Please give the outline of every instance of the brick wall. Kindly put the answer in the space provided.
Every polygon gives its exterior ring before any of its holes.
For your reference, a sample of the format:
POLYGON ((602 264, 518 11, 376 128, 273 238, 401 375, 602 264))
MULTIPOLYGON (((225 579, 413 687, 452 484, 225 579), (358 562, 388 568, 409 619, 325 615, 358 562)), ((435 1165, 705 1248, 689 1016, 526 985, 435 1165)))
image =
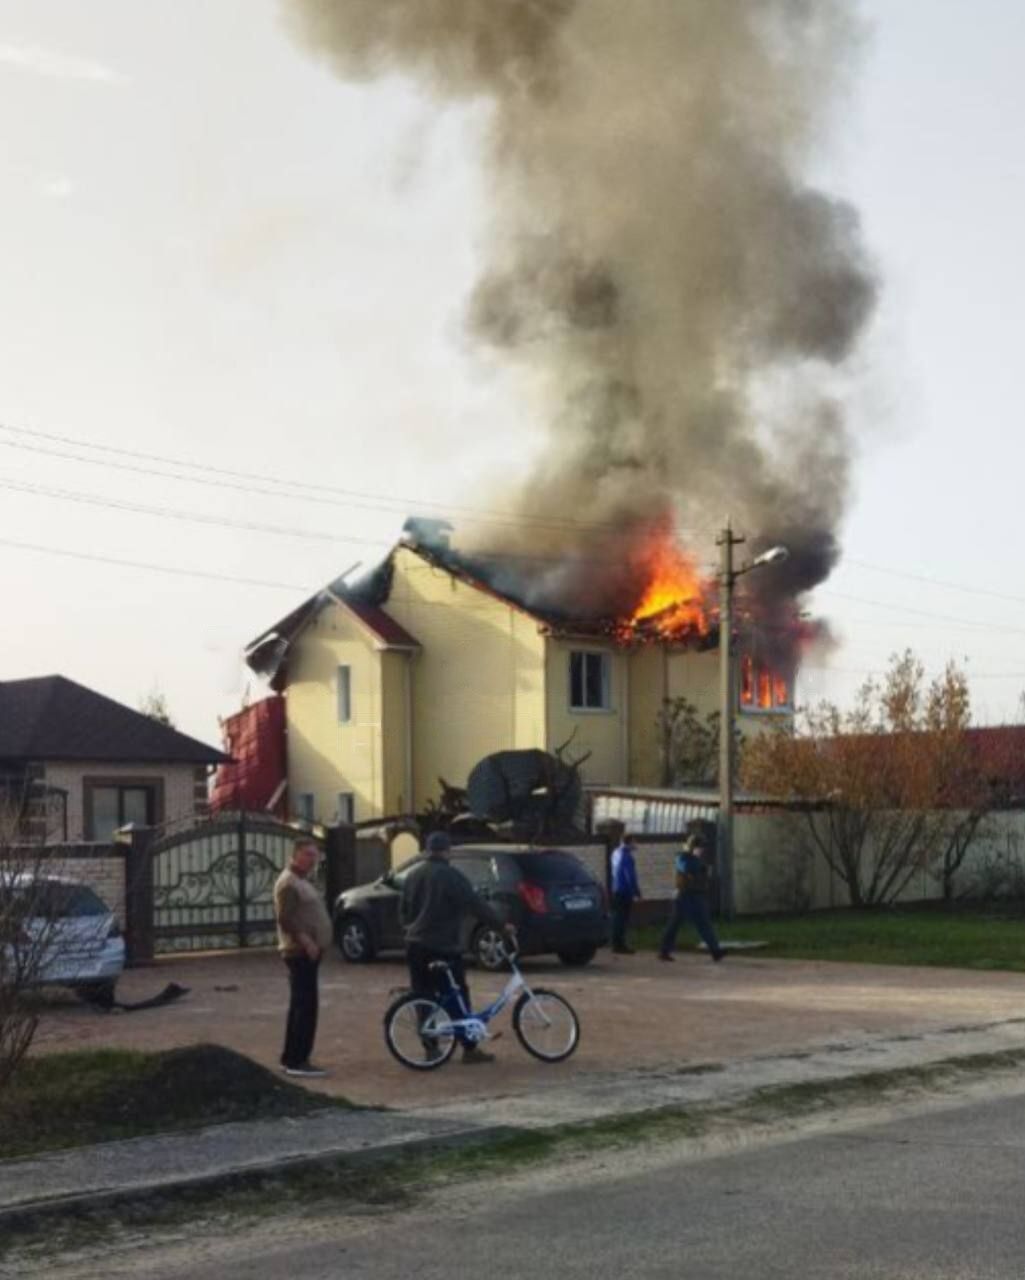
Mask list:
POLYGON ((126 854, 119 847, 106 844, 75 843, 49 846, 44 854, 38 846, 14 846, 8 854, 9 865, 32 874, 38 869, 39 874, 59 876, 89 885, 118 916, 123 923, 126 915, 126 854))

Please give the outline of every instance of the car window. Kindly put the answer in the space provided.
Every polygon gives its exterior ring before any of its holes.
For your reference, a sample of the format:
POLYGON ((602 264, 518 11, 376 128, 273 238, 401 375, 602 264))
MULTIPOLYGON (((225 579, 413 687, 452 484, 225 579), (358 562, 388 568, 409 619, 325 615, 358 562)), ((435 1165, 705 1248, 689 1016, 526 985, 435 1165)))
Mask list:
POLYGON ((537 884, 582 883, 594 881, 594 877, 584 864, 570 854, 554 851, 537 853, 513 855, 522 875, 537 884))
POLYGON ((484 855, 457 855, 452 858, 452 864, 465 875, 475 889, 481 889, 491 887, 494 882, 492 871, 492 859, 484 855))
POLYGON ((421 857, 417 857, 403 864, 398 868, 390 873, 389 879, 392 886, 400 889, 405 880, 412 871, 425 860, 421 857))
POLYGON ((33 915, 47 919, 96 917, 109 914, 109 909, 89 886, 48 882, 44 882, 29 890, 33 915))

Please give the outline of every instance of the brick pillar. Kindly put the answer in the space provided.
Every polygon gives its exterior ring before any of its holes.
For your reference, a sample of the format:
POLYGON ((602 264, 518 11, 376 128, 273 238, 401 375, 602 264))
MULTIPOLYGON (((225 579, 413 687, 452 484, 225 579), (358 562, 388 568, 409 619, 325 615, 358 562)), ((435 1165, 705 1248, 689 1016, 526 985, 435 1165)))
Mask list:
POLYGON ((125 852, 125 924, 127 963, 131 966, 146 965, 154 960, 154 891, 151 847, 157 837, 154 828, 140 828, 132 830, 130 842, 125 852))
POLYGON ((328 828, 325 844, 325 890, 328 909, 332 912, 335 901, 340 893, 356 885, 356 829, 350 825, 342 824, 328 828))

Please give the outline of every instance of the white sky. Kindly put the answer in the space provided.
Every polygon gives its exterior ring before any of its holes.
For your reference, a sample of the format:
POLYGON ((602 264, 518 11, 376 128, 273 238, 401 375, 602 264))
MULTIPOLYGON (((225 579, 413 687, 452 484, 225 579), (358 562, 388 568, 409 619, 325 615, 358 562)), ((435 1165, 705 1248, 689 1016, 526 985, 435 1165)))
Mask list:
MULTIPOLYGON (((130 704, 159 686, 180 728, 216 744, 218 715, 236 708, 246 683, 240 648, 311 590, 359 559, 370 565, 391 543, 406 512, 474 508, 487 478, 521 464, 537 444, 499 370, 464 344, 459 326, 485 216, 472 117, 427 103, 400 80, 347 87, 301 53, 281 30, 275 0, 0 0, 0 109, 6 144, 0 156, 0 425, 349 492, 270 497, 256 482, 189 484, 144 472, 168 466, 0 429, 0 569, 6 620, 0 640, 0 679, 60 672, 130 704), (304 532, 306 537, 190 522, 72 500, 68 493, 304 532), (252 581, 218 582, 108 563, 113 558, 252 581)), ((1025 259, 1019 243, 1025 215, 1024 7, 1012 0, 864 0, 872 37, 826 172, 830 186, 856 202, 884 282, 884 302, 866 347, 855 417, 862 443, 842 567, 815 597, 843 639, 829 670, 806 670, 802 695, 844 698, 895 650, 911 644, 933 672, 952 656, 968 664, 978 720, 1013 718, 1025 680, 1025 577, 1018 562, 1025 259)))

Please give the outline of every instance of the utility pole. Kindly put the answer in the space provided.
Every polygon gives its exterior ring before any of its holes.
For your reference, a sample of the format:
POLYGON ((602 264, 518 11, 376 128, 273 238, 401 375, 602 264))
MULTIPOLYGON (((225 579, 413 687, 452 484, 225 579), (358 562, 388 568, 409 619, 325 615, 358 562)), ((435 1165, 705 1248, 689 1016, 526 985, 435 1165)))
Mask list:
POLYGON ((785 546, 776 545, 763 552, 751 561, 735 567, 732 548, 746 542, 745 536, 734 536, 728 516, 726 524, 717 541, 721 554, 719 587, 720 591, 720 723, 719 812, 717 851, 721 913, 726 920, 733 920, 737 901, 735 897, 733 827, 734 743, 737 706, 735 690, 732 645, 733 617, 733 593, 736 581, 743 574, 777 564, 787 559, 789 552, 785 546))
POLYGON ((732 920, 735 912, 733 837, 734 729, 736 705, 732 655, 733 591, 738 574, 734 567, 733 548, 747 539, 733 535, 728 517, 726 525, 716 541, 721 550, 719 593, 720 631, 719 640, 720 664, 720 720, 719 803, 717 857, 720 892, 720 908, 723 919, 732 920))

